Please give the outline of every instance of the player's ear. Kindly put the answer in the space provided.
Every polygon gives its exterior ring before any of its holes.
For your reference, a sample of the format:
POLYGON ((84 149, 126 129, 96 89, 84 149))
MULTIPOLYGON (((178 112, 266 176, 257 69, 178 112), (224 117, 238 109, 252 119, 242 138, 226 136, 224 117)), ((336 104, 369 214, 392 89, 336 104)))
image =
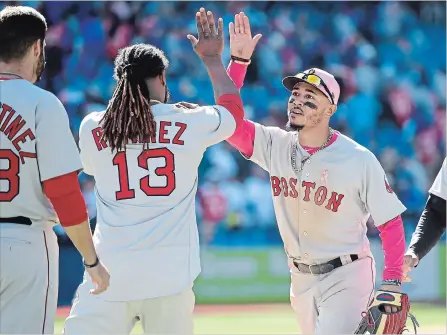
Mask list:
POLYGON ((330 118, 334 113, 335 115, 336 109, 337 111, 337 106, 335 105, 330 105, 326 110, 325 115, 326 113, 326 116, 330 118))
POLYGON ((31 51, 33 56, 38 58, 43 51, 42 46, 43 45, 41 40, 39 39, 33 43, 31 47, 31 51))
POLYGON ((161 84, 164 86, 166 86, 166 81, 165 72, 164 70, 160 76, 159 76, 161 84))

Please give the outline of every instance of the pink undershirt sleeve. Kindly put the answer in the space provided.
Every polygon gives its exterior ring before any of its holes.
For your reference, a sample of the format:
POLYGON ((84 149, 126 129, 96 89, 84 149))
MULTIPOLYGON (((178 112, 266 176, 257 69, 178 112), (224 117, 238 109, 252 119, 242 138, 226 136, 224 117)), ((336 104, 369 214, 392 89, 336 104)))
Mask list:
POLYGON ((252 156, 254 149, 255 125, 249 120, 244 119, 239 127, 235 131, 233 135, 227 139, 227 142, 240 152, 247 158, 249 158, 252 156))
POLYGON ((402 218, 400 215, 395 218, 382 225, 377 227, 380 232, 380 237, 382 241, 382 246, 384 253, 384 262, 383 279, 397 279, 402 280, 402 268, 406 246, 405 241, 405 236, 402 218))
MULTIPOLYGON (((245 119, 240 123, 231 137, 227 139, 227 142, 240 152, 246 157, 249 158, 252 156, 254 148, 255 131, 255 127, 254 123, 245 119)), ((238 89, 239 89, 243 86, 243 82, 247 71, 247 66, 238 63, 230 62, 227 68, 227 72, 230 77, 233 81, 238 89)))
POLYGON ((233 81, 238 89, 240 90, 243 85, 243 84, 247 69, 247 66, 230 61, 230 62, 227 68, 227 72, 230 77, 233 81))

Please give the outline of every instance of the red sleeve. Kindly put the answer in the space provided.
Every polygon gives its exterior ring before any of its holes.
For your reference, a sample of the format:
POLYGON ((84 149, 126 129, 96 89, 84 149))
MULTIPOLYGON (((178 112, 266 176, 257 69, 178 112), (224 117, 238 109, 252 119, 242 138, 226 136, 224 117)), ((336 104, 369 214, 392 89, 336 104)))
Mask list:
POLYGON ((231 113, 235 120, 236 124, 236 129, 241 126, 244 116, 243 102, 239 96, 234 94, 224 94, 218 98, 217 104, 224 107, 231 113))
POLYGON ((378 227, 380 233, 380 237, 382 241, 382 246, 384 253, 384 262, 383 279, 397 279, 402 280, 402 268, 406 244, 405 243, 405 235, 401 216, 399 216, 378 227))
POLYGON ((229 76, 233 81, 238 89, 240 89, 243 85, 243 84, 247 69, 247 65, 239 64, 231 61, 228 66, 227 68, 227 72, 229 76))
POLYGON ((51 202, 59 218, 61 225, 65 227, 72 226, 80 224, 88 219, 87 209, 82 195, 77 173, 76 171, 68 174, 63 175, 47 180, 43 182, 43 188, 44 192, 51 202))
POLYGON ((254 148, 255 132, 255 125, 250 120, 243 119, 240 126, 236 128, 235 132, 231 137, 227 139, 227 142, 244 155, 244 156, 248 158, 252 156, 254 148))

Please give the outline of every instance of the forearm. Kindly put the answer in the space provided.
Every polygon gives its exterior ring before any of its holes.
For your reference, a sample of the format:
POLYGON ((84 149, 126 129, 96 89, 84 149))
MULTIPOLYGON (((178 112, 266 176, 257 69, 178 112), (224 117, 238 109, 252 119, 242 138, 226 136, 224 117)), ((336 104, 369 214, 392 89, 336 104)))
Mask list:
MULTIPOLYGON (((236 130, 234 134, 229 138, 228 137, 227 142, 240 152, 246 157, 248 158, 252 156, 254 148, 255 128, 252 122, 244 119, 240 126, 236 130)), ((239 90, 243 85, 243 84, 247 69, 247 65, 240 64, 230 61, 230 62, 227 68, 227 72, 230 77, 233 81, 239 90)))
POLYGON ((413 233, 409 248, 407 253, 413 254, 417 256, 420 261, 436 244, 439 241, 446 230, 446 201, 438 196, 430 194, 427 202, 414 233, 413 233))
POLYGON ((230 62, 227 68, 227 72, 231 79, 232 79, 236 86, 239 90, 242 88, 248 66, 230 61, 230 62))
POLYGON ((69 237, 88 264, 94 263, 96 259, 96 253, 93 244, 91 232, 88 220, 88 215, 85 203, 82 195, 77 172, 74 172, 43 181, 43 189, 45 194, 52 204, 61 224, 69 237))
POLYGON ((204 57, 203 61, 207 69, 213 88, 214 92, 214 96, 216 103, 217 103, 220 96, 228 94, 232 94, 236 95, 240 97, 238 89, 235 84, 229 76, 223 64, 220 56, 204 57))
POLYGON ((82 256, 87 264, 91 264, 95 263, 97 255, 93 242, 89 221, 87 220, 80 224, 72 226, 64 227, 64 229, 68 236, 82 256))
POLYGON ((246 157, 249 158, 252 156, 254 148, 255 130, 255 126, 251 121, 244 119, 241 124, 230 138, 227 139, 227 142, 240 152, 246 157))
POLYGON ((382 246, 384 254, 384 261, 383 280, 402 280, 402 271, 403 259, 405 251, 405 237, 402 219, 399 216, 378 227, 380 233, 380 237, 382 241, 382 246))

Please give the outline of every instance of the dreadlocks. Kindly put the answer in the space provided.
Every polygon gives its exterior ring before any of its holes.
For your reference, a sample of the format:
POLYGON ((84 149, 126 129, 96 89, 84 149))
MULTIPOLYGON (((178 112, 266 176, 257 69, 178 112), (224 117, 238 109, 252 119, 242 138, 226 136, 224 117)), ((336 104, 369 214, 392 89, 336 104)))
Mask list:
MULTIPOLYGON (((102 137, 110 147, 112 151, 117 150, 123 150, 126 144, 131 140, 137 140, 142 143, 147 144, 156 131, 156 125, 151 108, 150 99, 150 93, 145 81, 145 79, 160 76, 169 64, 168 60, 161 50, 149 44, 136 44, 120 50, 115 60, 114 77, 118 82, 101 122, 103 133, 102 137)), ((168 92, 166 89, 165 103, 167 102, 168 96, 168 92)))

